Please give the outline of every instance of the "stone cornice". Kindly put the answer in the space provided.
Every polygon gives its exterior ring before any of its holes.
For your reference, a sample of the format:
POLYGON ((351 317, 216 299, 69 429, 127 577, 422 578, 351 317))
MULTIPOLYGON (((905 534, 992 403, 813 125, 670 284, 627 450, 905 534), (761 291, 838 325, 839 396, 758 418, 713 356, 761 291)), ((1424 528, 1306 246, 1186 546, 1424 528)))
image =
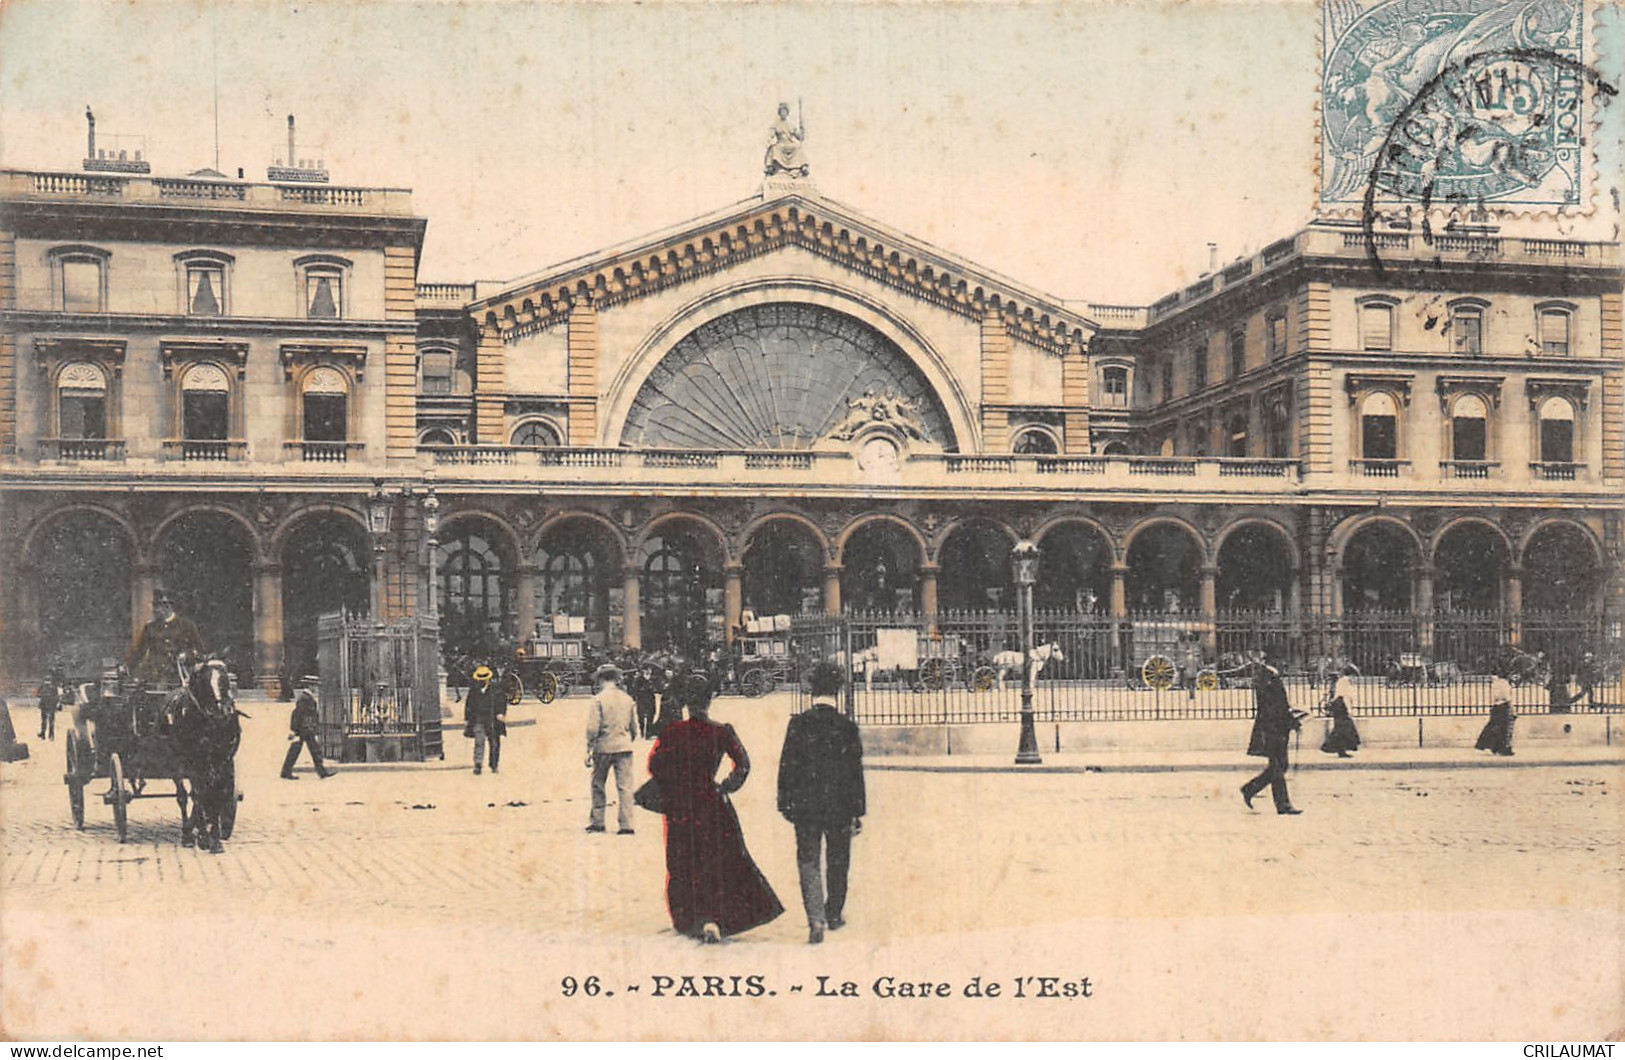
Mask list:
POLYGON ((199 360, 218 360, 234 365, 240 378, 245 369, 249 345, 245 342, 232 342, 186 339, 167 339, 160 342, 160 358, 165 379, 171 376, 177 364, 199 360))
POLYGON ((81 231, 95 231, 99 240, 144 241, 184 244, 220 243, 310 248, 378 248, 394 245, 410 245, 420 253, 428 219, 420 217, 268 210, 260 211, 222 208, 121 202, 68 202, 54 201, 9 201, 4 205, 19 237, 53 239, 81 231))
POLYGON ((1344 379, 1344 387, 1351 405, 1355 403, 1361 393, 1377 390, 1393 391, 1399 395, 1404 405, 1409 406, 1411 402, 1411 389, 1414 378, 1411 374, 1371 372, 1349 372, 1344 379))
POLYGON ((364 370, 367 358, 367 347, 363 345, 340 343, 321 343, 303 342, 299 343, 283 343, 280 351, 285 380, 292 380, 296 364, 346 361, 352 364, 356 381, 360 384, 364 379, 364 370))
POLYGON ((1499 408, 1501 400, 1501 389, 1503 377, 1496 376, 1440 374, 1436 379, 1435 387, 1439 400, 1441 411, 1447 411, 1451 395, 1459 393, 1474 393, 1488 398, 1492 407, 1499 408))
POLYGON ((241 337, 245 334, 262 335, 294 334, 327 337, 369 337, 415 332, 416 322, 402 321, 309 319, 288 317, 200 316, 169 314, 142 314, 120 313, 78 314, 37 310, 0 310, 0 323, 16 330, 95 332, 99 333, 139 331, 187 332, 201 335, 241 337))
POLYGON ((68 359, 88 359, 112 368, 116 374, 122 369, 128 343, 119 338, 59 336, 43 336, 34 338, 33 343, 37 366, 42 370, 48 370, 52 365, 68 359))
POLYGON ((1526 378, 1524 382, 1525 393, 1531 409, 1536 409, 1544 399, 1554 396, 1562 397, 1574 402, 1582 411, 1588 406, 1590 386, 1589 380, 1579 379, 1547 378, 1526 378))
POLYGON ((1003 319, 1012 337, 1056 355, 1085 345, 1098 327, 1094 322, 1047 297, 1020 289, 1011 283, 823 202, 791 196, 749 208, 516 286, 498 296, 477 301, 469 308, 475 323, 496 330, 506 342, 564 322, 572 306, 583 302, 606 308, 691 281, 769 252, 794 245, 878 282, 976 322, 992 309, 1003 319))

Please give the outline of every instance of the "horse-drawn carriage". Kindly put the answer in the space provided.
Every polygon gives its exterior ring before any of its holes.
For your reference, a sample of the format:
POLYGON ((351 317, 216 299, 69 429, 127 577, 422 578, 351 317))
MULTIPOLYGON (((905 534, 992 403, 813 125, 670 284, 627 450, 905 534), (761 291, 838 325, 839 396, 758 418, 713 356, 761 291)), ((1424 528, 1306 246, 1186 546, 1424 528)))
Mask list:
POLYGON ((542 703, 549 703, 561 695, 568 694, 572 687, 588 684, 596 662, 586 634, 584 617, 558 614, 549 621, 538 621, 532 638, 523 645, 518 654, 516 673, 526 687, 530 687, 542 703))
POLYGON ((780 684, 792 682, 797 678, 791 642, 791 619, 787 614, 757 618, 747 613, 736 643, 738 653, 736 667, 739 690, 748 697, 758 698, 769 693, 780 684))
POLYGON ((1248 683, 1246 660, 1237 653, 1224 653, 1212 660, 1204 658, 1202 647, 1204 624, 1197 621, 1173 619, 1135 620, 1131 632, 1130 664, 1125 669, 1125 679, 1131 689, 1165 691, 1178 685, 1190 690, 1207 692, 1229 687, 1243 687, 1248 683))
POLYGON ((97 780, 108 780, 109 787, 97 797, 110 808, 120 843, 128 838, 128 805, 136 799, 174 797, 181 811, 183 847, 196 845, 216 853, 234 830, 238 799, 233 758, 241 735, 233 683, 222 660, 210 659, 191 672, 178 686, 154 688, 135 685, 118 668, 107 668, 100 681, 82 685, 74 706, 74 723, 66 738, 64 778, 75 828, 85 828, 86 788, 97 780), (173 791, 148 790, 150 783, 161 779, 173 782, 173 791))

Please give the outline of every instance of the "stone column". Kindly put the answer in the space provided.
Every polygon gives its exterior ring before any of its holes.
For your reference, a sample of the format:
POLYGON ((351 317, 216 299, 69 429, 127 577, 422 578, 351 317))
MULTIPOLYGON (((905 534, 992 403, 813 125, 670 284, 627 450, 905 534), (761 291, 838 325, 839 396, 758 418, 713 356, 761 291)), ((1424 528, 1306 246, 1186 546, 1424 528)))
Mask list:
POLYGON ((940 566, 934 563, 926 563, 921 565, 918 571, 919 587, 920 615, 928 635, 935 634, 937 630, 938 596, 938 578, 940 566))
POLYGON ((528 643, 534 635, 534 629, 537 617, 535 598, 539 573, 539 569, 531 564, 520 564, 516 571, 516 587, 515 616, 516 628, 515 632, 518 643, 522 646, 528 643))
POLYGON ((824 608, 827 615, 834 616, 840 615, 842 610, 841 589, 841 577, 843 566, 837 563, 827 563, 824 569, 825 578, 824 582, 823 599, 824 608))
POLYGON ((135 632, 139 631, 152 616, 152 601, 157 587, 158 567, 154 563, 137 564, 132 571, 131 603, 132 619, 131 629, 133 638, 135 632))
POLYGON ((1204 659, 1214 659, 1217 655, 1217 625, 1216 580, 1218 572, 1217 566, 1205 565, 1199 570, 1199 602, 1203 655, 1204 659))
POLYGON ((1126 594, 1126 578, 1128 571, 1127 563, 1113 562, 1110 567, 1109 611, 1112 620, 1111 631, 1111 664, 1114 669, 1120 671, 1124 665, 1122 653, 1122 621, 1127 617, 1126 594))
POLYGON ((255 685, 274 695, 282 693, 281 681, 284 656, 283 567, 278 563, 258 563, 253 568, 255 685))
POLYGON ((1523 570, 1522 566, 1512 565, 1507 568, 1504 592, 1505 608, 1508 621, 1508 631, 1509 643, 1515 647, 1521 646, 1523 570))
POLYGON ((741 625, 743 605, 743 569, 741 563, 731 562, 724 565, 724 614, 725 642, 731 645, 734 641, 736 629, 741 625))
POLYGON ((623 571, 623 643, 626 648, 636 650, 641 648, 641 605, 640 601, 641 571, 637 566, 629 565, 623 571))
POLYGON ((1289 573, 1286 613, 1288 626, 1291 658, 1289 662, 1295 668, 1301 669, 1305 663, 1306 650, 1303 621, 1302 594, 1303 570, 1294 566, 1289 573))
POLYGON ((1426 565, 1416 567, 1416 581, 1414 602, 1419 624, 1419 648, 1424 655, 1431 655, 1434 639, 1434 567, 1426 565))

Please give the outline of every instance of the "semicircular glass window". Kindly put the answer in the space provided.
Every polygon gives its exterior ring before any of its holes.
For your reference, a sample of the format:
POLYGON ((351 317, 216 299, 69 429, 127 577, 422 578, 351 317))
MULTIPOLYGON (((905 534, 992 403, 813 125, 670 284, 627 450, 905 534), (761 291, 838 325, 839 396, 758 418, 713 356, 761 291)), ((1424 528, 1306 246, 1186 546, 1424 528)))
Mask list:
POLYGON ((880 416, 908 416, 920 435, 952 452, 958 448, 945 408, 922 373, 896 345, 869 325, 830 309, 796 302, 747 307, 706 323, 685 336, 668 352, 644 383, 634 401, 620 439, 624 445, 690 449, 804 449, 851 423, 854 414, 880 405, 880 416))

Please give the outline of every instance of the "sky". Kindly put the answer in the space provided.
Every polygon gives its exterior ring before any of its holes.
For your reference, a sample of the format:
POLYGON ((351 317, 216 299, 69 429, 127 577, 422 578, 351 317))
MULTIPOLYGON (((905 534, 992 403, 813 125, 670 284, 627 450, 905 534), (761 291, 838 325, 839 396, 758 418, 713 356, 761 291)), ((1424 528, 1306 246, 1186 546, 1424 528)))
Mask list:
POLYGON ((419 280, 442 282, 509 279, 694 218, 757 194, 769 126, 782 99, 803 112, 813 179, 824 196, 1043 292, 1071 300, 1147 304, 1207 269, 1209 241, 1228 262, 1310 221, 1314 210, 1320 11, 1310 0, 1113 3, 584 3, 206 0, 8 0, 0 11, 0 166, 75 170, 83 154, 85 105, 95 108, 99 134, 141 135, 156 174, 176 174, 215 164, 217 104, 219 169, 263 180, 265 165, 285 153, 286 114, 297 114, 301 153, 322 158, 337 185, 412 187, 414 210, 430 220, 419 280))

